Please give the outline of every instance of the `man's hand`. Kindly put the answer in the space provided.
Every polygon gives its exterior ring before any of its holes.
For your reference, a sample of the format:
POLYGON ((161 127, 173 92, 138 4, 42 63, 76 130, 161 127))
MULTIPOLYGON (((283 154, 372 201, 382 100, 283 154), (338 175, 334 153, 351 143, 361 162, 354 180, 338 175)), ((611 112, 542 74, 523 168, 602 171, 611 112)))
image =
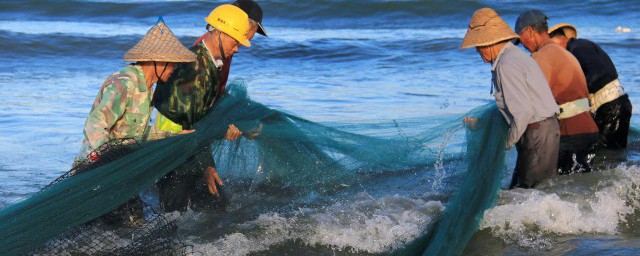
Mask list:
POLYGON ((211 194, 217 197, 219 196, 219 192, 217 189, 216 183, 218 186, 222 186, 223 184, 218 174, 216 169, 213 167, 208 167, 206 171, 205 169, 204 176, 207 186, 208 189, 211 194))
POLYGON ((182 130, 176 134, 180 135, 187 134, 188 134, 196 131, 194 130, 196 129, 191 129, 193 130, 182 130))
POLYGON ((90 162, 94 162, 98 160, 100 157, 96 152, 92 152, 90 153, 88 159, 89 157, 90 162))
POLYGON ((465 126, 471 130, 475 130, 476 128, 476 123, 478 120, 477 118, 469 117, 465 117, 464 116, 463 121, 465 125, 465 126))
POLYGON ((228 129, 226 133, 225 139, 226 139, 229 141, 234 141, 238 139, 242 134, 242 133, 235 125, 231 124, 230 124, 228 129))
POLYGON ((252 140, 258 138, 260 135, 262 131, 263 125, 264 124, 260 123, 257 129, 251 131, 246 133, 246 137, 252 140))

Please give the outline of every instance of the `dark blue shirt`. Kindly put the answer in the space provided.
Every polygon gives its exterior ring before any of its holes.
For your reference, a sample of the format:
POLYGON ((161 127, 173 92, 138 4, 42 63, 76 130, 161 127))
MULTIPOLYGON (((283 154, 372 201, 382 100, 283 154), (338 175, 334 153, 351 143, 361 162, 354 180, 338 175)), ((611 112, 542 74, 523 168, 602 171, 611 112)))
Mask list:
POLYGON ((615 66, 606 52, 593 42, 585 39, 579 39, 571 38, 567 44, 567 50, 573 54, 579 62, 586 77, 587 85, 589 93, 595 93, 609 83, 618 78, 618 75, 615 66))

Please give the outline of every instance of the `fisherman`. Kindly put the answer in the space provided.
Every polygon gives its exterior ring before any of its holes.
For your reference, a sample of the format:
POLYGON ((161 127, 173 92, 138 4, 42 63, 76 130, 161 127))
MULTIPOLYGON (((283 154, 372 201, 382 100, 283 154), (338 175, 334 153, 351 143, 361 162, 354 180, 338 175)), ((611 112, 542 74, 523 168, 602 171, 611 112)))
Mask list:
POLYGON ((559 23, 548 30, 551 41, 558 44, 573 54, 578 61, 586 77, 587 84, 591 106, 591 113, 599 130, 598 140, 595 147, 596 149, 610 149, 614 150, 626 148, 631 115, 632 115, 632 105, 628 96, 619 82, 616 68, 608 55, 602 48, 592 41, 577 38, 577 28, 567 23, 559 23))
MULTIPOLYGON (((248 35, 253 26, 262 28, 256 22, 252 22, 244 11, 235 5, 225 4, 213 10, 205 20, 207 24, 207 32, 201 37, 201 41, 190 49, 197 55, 197 62, 193 65, 187 64, 178 66, 174 75, 165 83, 160 84, 154 96, 154 103, 160 114, 157 119, 158 131, 172 130, 174 132, 193 128, 193 124, 205 116, 216 101, 224 92, 223 79, 226 83, 230 61, 226 65, 223 60, 229 59, 236 53, 240 45, 250 47, 248 35), (225 75, 225 65, 227 70, 225 75)), ((179 174, 174 171, 159 181, 161 207, 166 211, 185 210, 188 206, 204 202, 205 206, 213 200, 206 194, 219 195, 218 187, 223 185, 217 173, 211 149, 207 148, 194 156, 196 166, 189 166, 190 170, 186 173, 179 174)), ((225 140, 234 141, 244 134, 235 125, 230 124, 226 133, 225 140)), ((177 169, 188 168, 183 166, 177 169)), ((259 29, 255 28, 253 34, 259 29)))
MULTIPOLYGON (((250 27, 247 34, 247 38, 250 42, 256 33, 260 34, 263 36, 268 37, 266 31, 262 25, 263 12, 259 4, 252 0, 238 0, 232 3, 232 5, 236 6, 243 10, 248 15, 250 23, 250 27)), ((223 59, 222 58, 223 64, 221 71, 221 82, 220 80, 221 88, 221 94, 225 91, 226 83, 227 83, 233 55, 223 59)), ((208 33, 205 33, 201 36, 194 42, 193 46, 197 46, 208 33)), ((211 25, 207 24, 206 28, 207 32, 210 29, 211 25)))
MULTIPOLYGON (((178 63, 190 63, 195 61, 195 55, 182 44, 165 24, 161 18, 157 24, 148 31, 144 38, 125 54, 124 61, 133 62, 111 76, 103 83, 85 123, 82 153, 82 159, 97 160, 99 156, 98 150, 106 143, 113 140, 130 139, 140 141, 149 138, 149 122, 153 108, 151 104, 153 85, 157 83, 168 79, 178 63)), ((179 134, 192 132, 186 129, 179 134)))
POLYGON ((589 112, 590 111, 586 79, 578 61, 573 55, 559 45, 552 42, 549 37, 547 21, 548 17, 542 12, 538 10, 529 10, 522 13, 517 19, 515 28, 520 37, 519 41, 528 49, 542 70, 548 82, 556 102, 559 106, 560 110, 558 117, 561 132, 560 149, 558 160, 558 167, 560 174, 566 174, 574 172, 586 172, 591 171, 590 160, 593 156, 593 145, 597 140, 598 128, 589 112))
MULTIPOLYGON (((178 63, 190 63, 196 60, 196 56, 182 44, 165 24, 163 20, 159 20, 136 45, 125 54, 124 61, 133 62, 111 76, 103 83, 85 123, 83 144, 81 155, 73 162, 72 175, 84 168, 92 166, 114 146, 152 139, 157 139, 172 135, 167 133, 150 134, 149 122, 153 108, 151 101, 154 84, 168 79, 178 63)), ((144 221, 142 201, 136 196, 113 211, 103 216, 102 220, 109 224, 122 224, 137 225, 144 221)), ((176 134, 190 133, 194 130, 185 130, 176 134)))
MULTIPOLYGON (((466 34, 461 45, 461 49, 474 47, 484 61, 492 65, 492 93, 496 100, 496 105, 507 123, 510 127, 506 147, 508 149, 516 145, 518 156, 511 187, 519 187, 530 188, 546 179, 557 175, 556 168, 560 135, 558 123, 555 117, 559 111, 547 82, 540 68, 531 57, 522 50, 511 43, 511 39, 517 39, 518 35, 507 25, 495 11, 489 8, 483 8, 476 11, 471 18, 466 34)), ((473 119, 465 118, 465 122, 472 123, 473 119)))

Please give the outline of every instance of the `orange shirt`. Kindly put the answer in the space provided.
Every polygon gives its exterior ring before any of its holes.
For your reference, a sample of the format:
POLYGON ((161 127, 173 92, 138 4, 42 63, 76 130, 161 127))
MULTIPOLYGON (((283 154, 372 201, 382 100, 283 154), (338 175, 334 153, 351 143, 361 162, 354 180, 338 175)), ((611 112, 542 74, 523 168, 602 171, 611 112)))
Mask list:
MULTIPOLYGON (((539 50, 533 53, 532 56, 536 61, 540 67, 548 82, 556 102, 559 105, 576 100, 588 97, 588 90, 585 76, 577 59, 569 52, 557 44, 548 41, 541 46, 539 50)), ((561 135, 565 136, 592 133, 597 133, 598 129, 590 113, 588 111, 569 118, 559 120, 561 135)))

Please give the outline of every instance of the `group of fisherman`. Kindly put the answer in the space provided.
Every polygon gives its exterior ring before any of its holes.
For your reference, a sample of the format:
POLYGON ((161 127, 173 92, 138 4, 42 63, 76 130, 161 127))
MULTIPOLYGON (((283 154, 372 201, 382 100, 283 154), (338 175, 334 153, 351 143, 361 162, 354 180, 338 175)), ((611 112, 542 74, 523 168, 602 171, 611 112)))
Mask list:
MULTIPOLYGON (((474 47, 484 61, 492 65, 492 92, 499 110, 509 127, 506 149, 516 146, 518 154, 511 187, 531 188, 542 181, 556 175, 591 171, 591 162, 595 152, 605 149, 618 150, 626 148, 632 108, 631 103, 619 81, 616 69, 608 55, 596 44, 588 40, 577 38, 577 28, 564 22, 548 29, 547 17, 541 10, 527 10, 517 17, 515 31, 491 8, 481 8, 472 15, 461 49, 474 47), (530 56, 517 46, 520 42, 530 52, 530 56)), ((467 124, 476 123, 472 118, 464 118, 467 124)))
MULTIPOLYGON (((158 139, 194 132, 193 125, 205 116, 224 92, 233 56, 241 46, 251 47, 250 41, 256 33, 268 36, 262 25, 262 8, 253 0, 238 0, 230 4, 224 4, 217 7, 205 18, 206 31, 189 49, 184 46, 161 19, 147 33, 138 43, 125 54, 124 60, 131 63, 109 77, 102 85, 85 124, 83 145, 80 157, 75 161, 74 165, 99 161, 101 156, 108 148, 110 142, 122 143, 122 139, 133 139, 133 142, 158 139), (158 111, 153 125, 149 126, 153 108, 158 111)), ((159 181, 160 205, 165 211, 186 210, 188 206, 211 203, 211 194, 217 196, 222 182, 217 172, 211 150, 203 150, 194 157, 198 166, 190 166, 189 171, 176 177, 175 172, 171 172, 159 181)), ((253 138, 260 132, 244 133, 230 123, 224 138, 232 142, 242 136, 253 138)))
MULTIPOLYGON (((594 42, 577 38, 577 28, 564 22, 549 29, 546 15, 537 9, 523 12, 517 19, 514 32, 495 11, 489 8, 481 8, 472 15, 461 49, 474 47, 484 61, 492 65, 492 93, 499 111, 510 128, 506 145, 507 149, 517 146, 518 157, 511 187, 532 187, 546 179, 561 174, 590 171, 590 160, 597 149, 625 149, 631 114, 631 104, 618 80, 616 69, 608 55, 594 42), (516 45, 520 43, 531 52, 530 56, 516 45)), ((76 162, 97 161, 100 157, 100 150, 111 141, 130 138, 140 141, 164 138, 193 132, 195 123, 205 116, 224 93, 233 56, 241 46, 250 47, 254 33, 268 36, 262 25, 262 8, 252 0, 238 0, 233 3, 218 6, 206 18, 206 31, 188 50, 175 36, 162 20, 152 27, 141 41, 125 54, 124 59, 131 63, 109 77, 102 85, 85 124, 82 156, 76 162), (158 109, 154 124, 149 126, 153 109, 158 109)), ((160 189, 160 204, 165 211, 184 210, 195 204, 211 202, 210 194, 217 195, 222 182, 216 170, 211 150, 207 149, 195 156, 198 160, 194 171, 184 174, 169 173, 157 183, 160 189)), ((233 141, 243 136, 254 138, 261 132, 243 132, 230 123, 224 139, 233 141)), ((475 121, 465 117, 465 122, 472 127, 475 121)))

